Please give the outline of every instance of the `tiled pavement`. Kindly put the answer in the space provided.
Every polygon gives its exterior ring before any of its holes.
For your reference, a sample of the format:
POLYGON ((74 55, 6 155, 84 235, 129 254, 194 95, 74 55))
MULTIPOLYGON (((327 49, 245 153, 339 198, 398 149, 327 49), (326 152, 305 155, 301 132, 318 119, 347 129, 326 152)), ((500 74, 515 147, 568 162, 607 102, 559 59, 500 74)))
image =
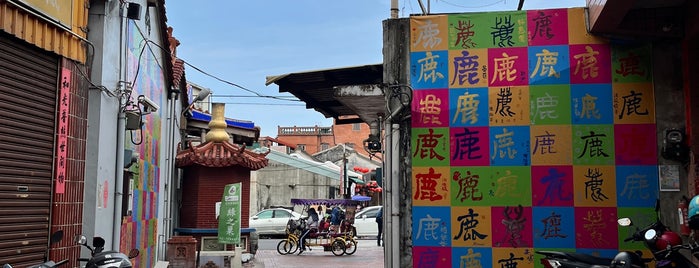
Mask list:
POLYGON ((352 255, 348 255, 336 256, 330 251, 325 252, 321 247, 315 247, 310 251, 306 251, 299 255, 295 254, 281 255, 275 250, 258 250, 253 260, 247 263, 243 264, 243 267, 265 268, 288 267, 322 267, 345 268, 372 267, 384 267, 383 259, 384 253, 384 247, 377 247, 375 240, 359 240, 356 252, 352 255))

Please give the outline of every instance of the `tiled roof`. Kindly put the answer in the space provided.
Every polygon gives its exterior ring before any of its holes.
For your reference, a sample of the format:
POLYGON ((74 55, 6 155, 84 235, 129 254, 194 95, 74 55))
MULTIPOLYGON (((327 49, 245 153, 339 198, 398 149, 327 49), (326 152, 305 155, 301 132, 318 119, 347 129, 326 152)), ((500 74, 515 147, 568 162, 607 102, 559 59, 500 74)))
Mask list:
POLYGON ((229 142, 207 142, 196 146, 189 146, 189 148, 178 152, 176 159, 176 167, 183 167, 193 165, 198 165, 208 167, 221 167, 240 166, 248 168, 252 170, 257 170, 265 167, 269 164, 266 155, 270 152, 264 153, 257 153, 247 150, 245 145, 236 145, 229 142))

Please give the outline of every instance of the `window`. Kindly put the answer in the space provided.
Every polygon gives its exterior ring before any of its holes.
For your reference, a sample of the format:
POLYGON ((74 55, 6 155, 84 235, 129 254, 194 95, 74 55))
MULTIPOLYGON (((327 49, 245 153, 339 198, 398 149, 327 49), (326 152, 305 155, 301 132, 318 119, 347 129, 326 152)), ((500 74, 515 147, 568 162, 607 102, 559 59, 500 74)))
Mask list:
POLYGON ((304 144, 297 144, 296 150, 298 150, 305 151, 306 149, 306 145, 304 144))
POLYGON ((290 218, 292 217, 290 213, 286 211, 280 210, 276 210, 275 213, 274 217, 277 218, 290 218))
POLYGON ((353 123, 352 128, 353 131, 360 131, 361 129, 361 124, 359 123, 353 123))
POLYGON ((271 210, 266 210, 268 211, 263 211, 257 214, 258 219, 269 219, 273 218, 273 211, 271 210))

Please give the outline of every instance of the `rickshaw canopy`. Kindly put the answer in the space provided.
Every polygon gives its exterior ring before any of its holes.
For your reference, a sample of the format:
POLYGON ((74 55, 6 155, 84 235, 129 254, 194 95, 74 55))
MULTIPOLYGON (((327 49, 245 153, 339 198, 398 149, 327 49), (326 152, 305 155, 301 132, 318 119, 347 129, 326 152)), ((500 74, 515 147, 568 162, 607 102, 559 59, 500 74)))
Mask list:
POLYGON ((348 199, 291 199, 291 205, 308 205, 310 206, 321 205, 328 207, 333 206, 341 206, 346 207, 359 205, 359 201, 348 199))

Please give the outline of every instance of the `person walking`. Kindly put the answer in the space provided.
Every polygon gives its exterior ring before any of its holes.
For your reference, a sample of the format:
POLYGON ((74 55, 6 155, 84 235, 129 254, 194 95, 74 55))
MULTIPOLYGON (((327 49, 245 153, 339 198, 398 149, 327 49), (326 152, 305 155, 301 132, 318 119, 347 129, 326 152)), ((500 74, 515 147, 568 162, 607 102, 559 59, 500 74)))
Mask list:
POLYGON ((384 206, 380 207, 376 215, 376 220, 378 228, 377 242, 377 246, 382 246, 381 241, 382 241, 383 221, 383 207, 384 206))

